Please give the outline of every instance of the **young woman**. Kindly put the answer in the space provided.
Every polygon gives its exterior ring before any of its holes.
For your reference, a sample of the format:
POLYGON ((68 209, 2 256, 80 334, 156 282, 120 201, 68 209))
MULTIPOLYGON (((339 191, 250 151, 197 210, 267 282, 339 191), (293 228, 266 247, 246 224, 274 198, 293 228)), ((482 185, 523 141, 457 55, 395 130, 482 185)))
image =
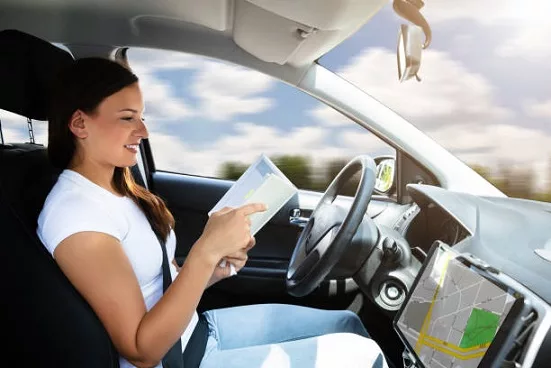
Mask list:
POLYGON ((120 355, 121 367, 161 367, 161 361, 177 349, 178 358, 187 361, 186 368, 200 362, 201 367, 335 367, 387 367, 378 346, 368 336, 358 316, 346 311, 327 311, 288 305, 257 305, 207 311, 199 318, 196 309, 203 292, 208 286, 230 276, 230 268, 216 266, 225 258, 240 271, 247 259, 247 252, 256 242, 250 234, 248 215, 265 209, 262 204, 252 204, 233 209, 225 208, 210 217, 201 236, 193 246, 181 269, 174 262, 175 246, 174 219, 162 200, 134 182, 129 168, 136 164, 139 141, 149 136, 142 116, 144 105, 138 79, 131 71, 115 62, 99 58, 85 58, 77 61, 60 76, 53 97, 48 149, 50 159, 55 166, 64 169, 46 201, 39 218, 37 233, 64 273, 91 306, 104 325, 120 355), (163 293, 163 253, 159 240, 166 244, 172 283, 163 293), (205 325, 203 338, 199 329, 205 325))

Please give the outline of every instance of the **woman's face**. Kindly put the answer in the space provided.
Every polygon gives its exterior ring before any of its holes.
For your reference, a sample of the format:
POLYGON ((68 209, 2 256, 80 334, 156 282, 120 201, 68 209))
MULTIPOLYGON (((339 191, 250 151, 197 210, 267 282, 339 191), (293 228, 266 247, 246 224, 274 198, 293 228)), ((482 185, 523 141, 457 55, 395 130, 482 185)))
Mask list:
POLYGON ((148 137, 148 132, 142 117, 144 107, 143 98, 138 83, 134 83, 103 100, 97 108, 94 114, 89 115, 80 112, 82 120, 82 130, 71 129, 77 137, 84 139, 77 139, 85 159, 89 159, 102 166, 119 167, 127 167, 135 165, 137 161, 138 146, 141 140, 148 137))

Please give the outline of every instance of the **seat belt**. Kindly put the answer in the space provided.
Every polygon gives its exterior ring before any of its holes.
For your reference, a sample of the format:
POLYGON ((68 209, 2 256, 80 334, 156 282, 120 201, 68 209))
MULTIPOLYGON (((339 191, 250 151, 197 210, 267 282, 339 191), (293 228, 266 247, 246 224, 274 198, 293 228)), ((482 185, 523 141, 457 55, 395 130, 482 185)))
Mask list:
POLYGON ((32 121, 30 118, 27 118, 28 129, 29 135, 29 143, 34 144, 35 144, 34 131, 32 121))
POLYGON ((3 145, 4 143, 4 139, 2 130, 2 126, 1 119, 0 120, 0 144, 3 145))
MULTIPOLYGON (((170 349, 166 354, 162 360, 163 368, 184 368, 183 359, 183 355, 181 343, 181 339, 179 337, 176 342, 170 349)), ((162 265, 163 287, 163 292, 164 294, 172 282, 165 241, 155 232, 161 246, 163 255, 162 265)))
POLYGON ((138 164, 135 165, 131 167, 131 172, 135 182, 139 185, 145 188, 147 188, 145 181, 140 170, 138 166, 138 164))

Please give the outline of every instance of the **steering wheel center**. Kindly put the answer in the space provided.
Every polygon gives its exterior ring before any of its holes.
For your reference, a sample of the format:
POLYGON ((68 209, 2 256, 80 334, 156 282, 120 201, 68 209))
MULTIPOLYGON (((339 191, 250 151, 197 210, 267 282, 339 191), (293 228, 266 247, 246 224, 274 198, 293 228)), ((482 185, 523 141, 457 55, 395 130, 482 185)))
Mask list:
POLYGON ((354 158, 341 170, 326 190, 298 240, 292 255, 287 272, 286 284, 289 294, 300 297, 309 294, 318 286, 336 264, 351 241, 365 215, 374 188, 376 173, 376 166, 374 161, 370 156, 362 155, 354 158), (333 203, 343 185, 358 171, 361 175, 354 199, 348 211, 333 203))
POLYGON ((341 226, 346 214, 344 211, 333 204, 322 204, 316 212, 315 217, 311 219, 312 223, 312 227, 309 234, 306 239, 306 253, 309 254, 331 230, 341 226))

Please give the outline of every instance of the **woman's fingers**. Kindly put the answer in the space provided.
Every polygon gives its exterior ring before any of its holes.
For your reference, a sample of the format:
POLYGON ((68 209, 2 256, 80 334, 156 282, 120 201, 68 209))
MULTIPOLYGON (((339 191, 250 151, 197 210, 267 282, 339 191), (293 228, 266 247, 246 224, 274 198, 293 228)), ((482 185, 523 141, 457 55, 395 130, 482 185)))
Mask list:
POLYGON ((248 256, 246 252, 245 250, 241 251, 235 252, 225 257, 225 259, 226 259, 231 262, 233 260, 247 260, 248 256))
POLYGON ((251 203, 242 206, 237 209, 237 211, 239 211, 246 216, 248 216, 254 213, 261 212, 263 212, 267 210, 267 206, 265 204, 261 203, 251 203))
POLYGON ((230 207, 224 207, 222 208, 216 212, 215 212, 211 215, 218 216, 219 216, 227 213, 235 209, 232 208, 230 207))
POLYGON ((245 251, 247 251, 254 247, 256 243, 255 237, 253 236, 251 236, 251 239, 247 245, 245 249, 245 251))
POLYGON ((237 251, 246 251, 250 249, 255 245, 255 241, 251 234, 251 221, 249 215, 266 210, 266 205, 259 203, 252 203, 236 208, 225 207, 211 215, 203 231, 201 238, 203 241, 199 243, 201 247, 205 248, 205 254, 212 259, 216 258, 221 259, 237 251))
POLYGON ((228 265, 231 264, 234 266, 237 271, 238 271, 244 267, 248 259, 248 256, 245 254, 241 255, 243 256, 235 257, 226 257, 227 263, 228 265))

